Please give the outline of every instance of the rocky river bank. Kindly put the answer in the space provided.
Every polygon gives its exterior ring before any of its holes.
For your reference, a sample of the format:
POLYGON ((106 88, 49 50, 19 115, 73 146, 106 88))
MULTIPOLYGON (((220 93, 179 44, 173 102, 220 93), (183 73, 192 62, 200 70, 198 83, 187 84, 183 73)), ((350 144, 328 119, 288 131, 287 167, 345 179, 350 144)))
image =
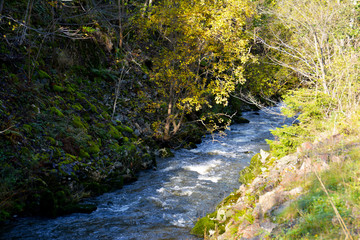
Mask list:
MULTIPOLYGON (((279 159, 272 157, 270 153, 262 150, 252 158, 250 166, 241 171, 240 181, 244 183, 220 203, 215 211, 200 219, 192 230, 193 233, 208 239, 272 239, 280 236, 285 239, 303 238, 305 236, 319 236, 326 233, 310 228, 318 225, 309 226, 303 231, 304 222, 309 221, 306 217, 311 216, 315 219, 320 212, 328 214, 321 216, 328 218, 330 224, 328 229, 338 229, 335 236, 344 237, 351 236, 351 231, 345 232, 340 230, 342 217, 353 214, 358 208, 346 203, 351 212, 346 212, 342 207, 342 201, 335 194, 334 184, 341 186, 342 183, 335 180, 329 181, 334 171, 346 172, 345 165, 351 161, 357 161, 358 157, 357 147, 358 143, 352 139, 346 139, 341 134, 328 136, 324 135, 314 142, 305 142, 298 148, 296 153, 283 157, 279 159), (326 197, 325 206, 317 206, 318 201, 326 197), (319 209, 313 212, 311 208, 315 206, 319 209)), ((349 224, 349 230, 353 225, 349 224)))

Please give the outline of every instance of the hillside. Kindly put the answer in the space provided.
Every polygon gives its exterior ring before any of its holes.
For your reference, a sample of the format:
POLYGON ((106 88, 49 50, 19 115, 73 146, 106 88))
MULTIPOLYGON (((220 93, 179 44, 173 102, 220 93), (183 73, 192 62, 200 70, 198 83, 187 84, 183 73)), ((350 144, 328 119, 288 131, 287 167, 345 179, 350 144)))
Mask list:
MULTIPOLYGON (((206 60, 207 50, 199 49, 190 53, 188 47, 197 41, 185 33, 189 29, 170 29, 164 31, 162 20, 171 21, 177 17, 176 11, 164 17, 162 13, 168 10, 165 5, 145 6, 139 1, 57 1, 24 0, 20 1, 1 1, 1 23, 0 62, 1 66, 0 93, 0 221, 19 215, 40 215, 53 217, 74 212, 91 212, 97 207, 79 204, 82 199, 120 188, 125 184, 136 180, 139 170, 156 168, 155 157, 171 157, 170 148, 191 148, 201 141, 201 137, 207 132, 217 131, 227 126, 231 121, 246 122, 241 116, 241 109, 246 105, 235 98, 230 98, 229 93, 235 87, 235 79, 229 78, 227 90, 216 86, 212 60, 206 60), (169 38, 174 38, 173 45, 167 42, 169 38), (171 54, 176 48, 177 54, 171 54)), ((247 55, 242 51, 227 48, 229 56, 222 59, 229 64, 234 56, 247 55)), ((194 14, 194 9, 188 8, 189 14, 194 14)), ((219 47, 217 54, 221 54, 223 50, 219 47)), ((247 48, 245 40, 242 49, 247 48)), ((180 19, 184 24, 188 19, 180 19)), ((238 35, 239 39, 246 36, 238 35)), ((230 74, 223 72, 222 76, 230 74)))

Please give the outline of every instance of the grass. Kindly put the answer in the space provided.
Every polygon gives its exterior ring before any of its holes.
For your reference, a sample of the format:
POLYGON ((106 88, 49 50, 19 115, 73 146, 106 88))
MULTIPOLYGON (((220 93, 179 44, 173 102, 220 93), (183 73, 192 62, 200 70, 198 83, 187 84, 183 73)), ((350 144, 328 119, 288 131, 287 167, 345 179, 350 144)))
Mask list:
POLYGON ((275 237, 279 239, 351 239, 359 237, 358 232, 360 224, 360 151, 358 147, 345 148, 343 154, 347 156, 346 161, 339 163, 332 163, 329 170, 321 173, 316 173, 310 178, 306 180, 307 192, 300 198, 294 202, 279 215, 277 217, 277 222, 284 226, 280 235, 275 237))

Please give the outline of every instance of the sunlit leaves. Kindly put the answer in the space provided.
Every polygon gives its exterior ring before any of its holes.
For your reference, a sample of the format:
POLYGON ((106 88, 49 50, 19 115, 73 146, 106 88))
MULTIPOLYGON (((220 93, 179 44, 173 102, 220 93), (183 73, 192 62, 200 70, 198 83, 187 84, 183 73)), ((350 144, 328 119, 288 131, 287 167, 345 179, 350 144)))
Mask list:
POLYGON ((165 116, 164 127, 170 126, 169 120, 173 126, 180 124, 184 115, 194 111, 199 111, 205 105, 210 106, 210 99, 212 94, 216 103, 227 105, 230 93, 235 90, 235 85, 245 81, 243 75, 244 69, 243 65, 251 59, 247 43, 250 38, 245 31, 248 20, 253 17, 254 7, 246 0, 203 1, 199 0, 183 0, 179 1, 169 0, 163 0, 152 7, 149 17, 143 20, 143 33, 147 33, 146 38, 157 34, 157 50, 156 55, 151 57, 154 63, 154 71, 150 77, 159 95, 159 101, 166 105, 163 110, 165 116))

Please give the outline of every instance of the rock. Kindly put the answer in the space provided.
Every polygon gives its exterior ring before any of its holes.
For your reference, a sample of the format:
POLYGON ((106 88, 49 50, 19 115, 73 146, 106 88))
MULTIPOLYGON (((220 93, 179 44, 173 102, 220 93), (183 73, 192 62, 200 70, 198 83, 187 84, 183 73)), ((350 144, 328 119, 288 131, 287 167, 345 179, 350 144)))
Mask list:
POLYGON ((294 196, 298 195, 303 192, 303 188, 301 187, 297 187, 289 191, 288 192, 289 195, 294 196))
POLYGON ((330 159, 330 162, 340 163, 344 160, 339 157, 340 156, 331 155, 329 159, 330 159))
POLYGON ((261 155, 260 161, 263 163, 265 163, 267 159, 270 155, 271 154, 261 149, 260 150, 260 157, 261 155))
POLYGON ((162 158, 174 157, 174 155, 170 149, 168 148, 161 148, 160 150, 159 148, 157 155, 162 158))
POLYGON ((299 177, 299 176, 295 169, 294 171, 290 171, 286 172, 283 174, 282 175, 283 177, 282 178, 281 185, 283 186, 287 186, 291 184, 293 182, 297 181, 299 177))
POLYGON ((279 187, 274 190, 270 192, 265 193, 265 194, 260 196, 259 199, 259 203, 258 203, 261 210, 261 214, 265 214, 275 206, 283 202, 284 200, 284 196, 283 192, 280 191, 279 187))
POLYGON ((309 142, 305 142, 301 144, 300 147, 297 148, 297 153, 307 152, 308 151, 312 149, 313 148, 313 144, 309 142))
POLYGON ((311 172, 311 159, 309 158, 305 158, 303 161, 303 162, 299 170, 298 174, 305 175, 306 175, 311 172))
POLYGON ((219 209, 217 212, 217 214, 216 219, 220 221, 225 221, 226 219, 226 211, 223 209, 219 209))
POLYGON ((278 224, 272 222, 268 219, 264 220, 266 221, 260 223, 260 225, 263 230, 264 231, 265 231, 262 235, 271 233, 274 228, 277 227, 278 224))
POLYGON ((277 207, 272 213, 273 216, 277 216, 281 214, 284 210, 290 206, 293 201, 294 203, 294 200, 289 200, 285 202, 277 207))
POLYGON ((241 231, 243 233, 242 238, 247 239, 256 239, 258 238, 253 238, 261 232, 261 227, 258 220, 252 224, 247 226, 246 228, 241 231))

